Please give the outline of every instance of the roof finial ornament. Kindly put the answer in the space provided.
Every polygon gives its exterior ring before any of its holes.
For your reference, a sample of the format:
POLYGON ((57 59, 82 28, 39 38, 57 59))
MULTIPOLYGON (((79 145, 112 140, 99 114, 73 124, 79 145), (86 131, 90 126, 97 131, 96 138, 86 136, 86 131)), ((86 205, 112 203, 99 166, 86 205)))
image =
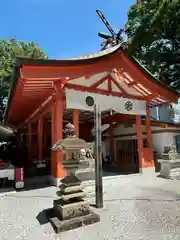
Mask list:
POLYGON ((104 50, 115 46, 119 44, 121 44, 121 46, 124 50, 125 49, 127 48, 127 44, 124 40, 122 36, 122 33, 126 32, 127 28, 127 26, 126 26, 122 29, 121 29, 116 33, 112 28, 107 20, 104 16, 102 12, 100 10, 96 10, 97 13, 100 18, 107 28, 110 34, 106 34, 101 32, 99 33, 98 34, 99 37, 103 38, 104 42, 101 44, 102 48, 101 50, 104 50))

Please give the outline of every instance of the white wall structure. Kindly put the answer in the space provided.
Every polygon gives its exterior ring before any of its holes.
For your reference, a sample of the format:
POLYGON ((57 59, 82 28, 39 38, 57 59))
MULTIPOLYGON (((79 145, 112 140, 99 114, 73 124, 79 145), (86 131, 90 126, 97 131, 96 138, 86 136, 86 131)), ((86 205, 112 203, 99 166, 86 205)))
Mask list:
MULTIPOLYGON (((174 144, 174 137, 178 135, 180 135, 180 126, 179 128, 175 126, 173 127, 161 128, 163 127, 156 127, 152 126, 151 128, 152 130, 153 150, 154 151, 158 153, 162 153, 164 151, 164 147, 167 146, 174 144)), ((116 128, 114 129, 114 133, 116 140, 124 140, 137 139, 136 124, 129 125, 125 124, 121 124, 116 128)), ((103 144, 104 144, 106 149, 103 153, 108 155, 110 152, 110 140, 108 137, 109 136, 107 132, 106 133, 102 135, 107 136, 107 139, 105 140, 103 144)), ((146 138, 146 128, 143 124, 142 127, 143 138, 146 138)))
POLYGON ((152 119, 162 121, 160 122, 175 123, 180 123, 180 103, 178 104, 170 103, 172 104, 166 104, 156 107, 152 108, 151 111, 151 115, 152 119))
POLYGON ((167 132, 161 133, 157 133, 152 135, 153 143, 153 147, 155 152, 156 151, 158 153, 162 153, 164 151, 164 147, 166 146, 170 146, 170 145, 174 144, 174 136, 179 135, 180 135, 180 131, 179 129, 179 134, 177 133, 170 132, 172 133, 167 132))

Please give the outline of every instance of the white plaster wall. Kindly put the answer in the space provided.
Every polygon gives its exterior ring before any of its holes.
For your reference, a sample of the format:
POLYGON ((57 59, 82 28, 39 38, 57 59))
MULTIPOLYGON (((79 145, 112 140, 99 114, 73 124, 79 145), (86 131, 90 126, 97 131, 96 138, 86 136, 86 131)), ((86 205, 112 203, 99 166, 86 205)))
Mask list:
MULTIPOLYGON (((179 134, 178 132, 176 133, 156 133, 152 134, 153 146, 153 150, 157 152, 157 153, 161 153, 164 151, 164 147, 169 145, 174 144, 174 136, 179 135, 180 135, 180 128, 173 128, 171 127, 167 128, 155 127, 151 127, 152 131, 163 130, 179 130, 179 134)), ((114 135, 116 135, 116 140, 124 140, 137 139, 137 137, 136 135, 132 136, 119 136, 117 135, 135 134, 136 134, 136 126, 137 125, 133 124, 132 127, 125 128, 123 123, 116 128, 114 130, 114 135)), ((110 153, 110 141, 108 137, 105 142, 103 144, 103 152, 104 156, 109 155, 110 153)), ((142 128, 142 132, 146 132, 146 128, 143 124, 142 128)), ((144 133, 143 138, 146 138, 146 134, 145 135, 144 133)), ((108 136, 108 133, 106 133, 106 136, 108 136)))
POLYGON ((170 104, 165 104, 151 109, 151 117, 157 119, 155 120, 159 120, 163 122, 167 122, 171 123, 172 122, 176 123, 180 123, 180 103, 176 104, 172 103, 170 104), (158 112, 157 110, 158 107, 158 112))
POLYGON ((168 146, 174 144, 174 137, 178 135, 180 135, 180 130, 179 133, 161 133, 153 134, 152 136, 153 142, 153 146, 154 150, 158 153, 163 153, 165 145, 166 146, 168 146))
MULTIPOLYGON (((120 125, 114 129, 114 134, 116 137, 117 135, 116 140, 122 139, 126 140, 131 139, 137 139, 136 135, 134 136, 117 136, 120 135, 135 134, 137 133, 136 129, 136 125, 134 124, 133 123, 132 127, 124 127, 124 124, 122 124, 120 125)), ((142 126, 142 132, 145 132, 146 130, 145 126, 143 124, 142 126)), ((109 135, 107 132, 103 135, 105 136, 109 136, 109 135)), ((145 135, 144 137, 146 137, 145 135)))
MULTIPOLYGON (((133 123, 132 127, 124 127, 124 124, 119 125, 116 129, 115 127, 114 131, 115 135, 121 135, 132 134, 137 132, 136 129, 136 125, 134 124, 133 123)), ((142 125, 142 132, 144 132, 146 128, 144 127, 146 126, 142 125)))
POLYGON ((158 106, 158 111, 157 113, 157 108, 152 108, 151 111, 151 116, 156 118, 158 120, 164 122, 170 122, 174 121, 172 119, 172 110, 169 105, 170 104, 163 104, 165 105, 158 106))
POLYGON ((162 153, 164 151, 164 147, 167 146, 168 146, 173 143, 173 138, 172 133, 156 133, 158 134, 153 134, 152 137, 153 143, 153 147, 154 151, 156 151, 158 153, 162 153))
POLYGON ((158 120, 159 119, 159 115, 158 111, 156 107, 154 107, 150 109, 151 115, 151 116, 154 120, 158 120))

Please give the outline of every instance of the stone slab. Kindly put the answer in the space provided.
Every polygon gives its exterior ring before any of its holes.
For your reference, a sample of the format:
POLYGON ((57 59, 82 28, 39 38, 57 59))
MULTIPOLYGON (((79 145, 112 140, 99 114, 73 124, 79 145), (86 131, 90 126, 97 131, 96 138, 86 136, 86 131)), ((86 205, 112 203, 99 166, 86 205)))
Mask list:
POLYGON ((61 232, 70 230, 81 227, 92 224, 96 223, 100 221, 100 216, 98 214, 91 212, 89 214, 75 218, 63 221, 59 220, 57 217, 53 217, 49 219, 51 224, 53 227, 56 233, 60 233, 61 232))
POLYGON ((150 167, 146 168, 139 168, 139 172, 142 174, 155 174, 153 175, 157 174, 155 172, 155 168, 153 167, 150 167))

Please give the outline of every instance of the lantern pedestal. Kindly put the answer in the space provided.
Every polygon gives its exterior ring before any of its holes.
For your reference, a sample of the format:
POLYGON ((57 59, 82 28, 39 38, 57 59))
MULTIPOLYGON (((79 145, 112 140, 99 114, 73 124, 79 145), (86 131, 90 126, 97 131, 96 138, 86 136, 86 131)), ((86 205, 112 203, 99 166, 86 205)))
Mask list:
POLYGON ((99 215, 90 211, 89 205, 88 201, 84 201, 85 194, 82 190, 80 186, 81 181, 73 174, 71 172, 71 175, 67 176, 62 180, 62 184, 60 187, 60 191, 57 192, 57 195, 60 196, 60 199, 54 201, 53 205, 53 209, 54 217, 50 218, 50 221, 53 227, 56 232, 57 233, 80 227, 98 222, 100 221, 100 219, 99 215))

